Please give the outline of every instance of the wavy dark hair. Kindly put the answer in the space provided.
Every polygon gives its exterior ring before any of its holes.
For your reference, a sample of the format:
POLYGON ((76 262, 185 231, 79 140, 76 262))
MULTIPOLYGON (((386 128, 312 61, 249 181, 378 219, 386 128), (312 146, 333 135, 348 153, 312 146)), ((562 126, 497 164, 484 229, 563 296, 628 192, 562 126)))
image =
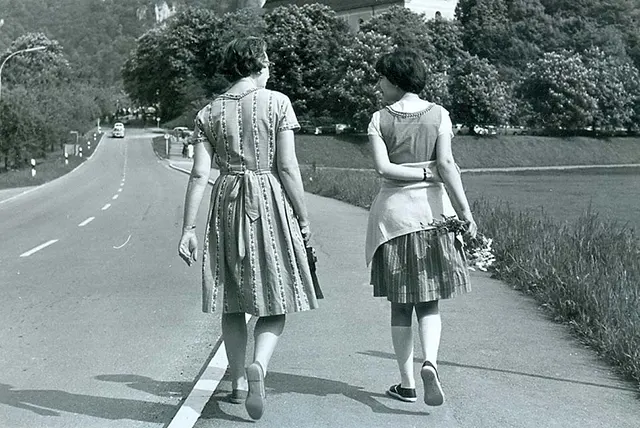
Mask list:
POLYGON ((262 38, 256 37, 236 38, 225 46, 222 61, 219 67, 219 71, 229 80, 234 81, 239 79, 261 71, 265 65, 266 43, 262 38))
POLYGON ((427 75, 426 67, 423 60, 418 53, 414 50, 406 48, 400 48, 390 53, 382 55, 377 61, 375 67, 376 72, 385 77, 393 84, 398 87, 407 92, 416 93, 420 93, 426 85, 427 75))

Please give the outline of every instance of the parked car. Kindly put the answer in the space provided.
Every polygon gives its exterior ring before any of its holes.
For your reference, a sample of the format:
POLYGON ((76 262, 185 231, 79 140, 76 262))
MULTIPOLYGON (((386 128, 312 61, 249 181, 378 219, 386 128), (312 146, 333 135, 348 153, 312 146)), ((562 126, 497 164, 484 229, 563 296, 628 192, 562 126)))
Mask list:
POLYGON ((125 129, 124 124, 120 122, 116 122, 113 127, 112 132, 112 137, 117 138, 124 138, 125 136, 125 129))
POLYGON ((299 132, 303 134, 312 134, 317 135, 321 133, 322 133, 321 129, 310 121, 306 120, 299 120, 300 128, 299 132))
POLYGON ((186 137, 188 132, 189 132, 189 128, 183 126, 180 126, 173 128, 173 135, 178 138, 184 138, 186 137))

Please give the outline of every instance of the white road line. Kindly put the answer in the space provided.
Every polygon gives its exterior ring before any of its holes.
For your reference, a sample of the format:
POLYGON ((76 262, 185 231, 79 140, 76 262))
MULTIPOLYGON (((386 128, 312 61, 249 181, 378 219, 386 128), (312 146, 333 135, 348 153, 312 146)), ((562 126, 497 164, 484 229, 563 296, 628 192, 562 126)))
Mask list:
POLYGON ((118 193, 122 192, 122 190, 124 189, 120 188, 118 189, 118 193))
POLYGON ((112 199, 113 200, 119 199, 118 198, 119 195, 117 194, 113 196, 112 199))
POLYGON ((34 248, 20 255, 20 257, 27 257, 42 249, 43 249, 53 244, 58 241, 58 239, 54 239, 49 241, 34 248))
POLYGON ((211 397, 225 374, 228 363, 224 343, 221 339, 220 346, 199 379, 198 379, 191 392, 178 411, 167 428, 192 428, 200 417, 203 409, 211 397))
MULTIPOLYGON (((199 378, 196 382, 192 390, 170 423, 166 428, 192 428, 200 417, 203 410, 218 386, 226 371, 228 364, 224 342, 220 337, 218 347, 213 356, 199 378)), ((251 315, 245 314, 246 323, 251 319, 251 315)))
POLYGON ((102 209, 103 211, 108 209, 111 205, 112 204, 108 203, 106 204, 102 207, 102 209))
POLYGON ((79 227, 83 227, 85 226, 95 219, 95 217, 89 217, 78 225, 79 227))

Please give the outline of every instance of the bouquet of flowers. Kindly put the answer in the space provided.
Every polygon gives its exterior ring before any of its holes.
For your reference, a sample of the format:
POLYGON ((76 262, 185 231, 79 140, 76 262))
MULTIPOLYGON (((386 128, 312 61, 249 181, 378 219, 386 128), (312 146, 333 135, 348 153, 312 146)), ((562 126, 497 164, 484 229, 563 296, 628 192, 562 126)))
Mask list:
MULTIPOLYGON (((495 261, 495 256, 492 249, 493 239, 487 237, 483 234, 477 233, 474 238, 464 238, 463 242, 466 259, 469 269, 474 271, 477 269, 486 272, 492 266, 495 261)), ((460 220, 453 216, 443 216, 443 220, 434 223, 437 229, 447 232, 453 232, 454 234, 464 236, 468 223, 464 221, 460 220)))

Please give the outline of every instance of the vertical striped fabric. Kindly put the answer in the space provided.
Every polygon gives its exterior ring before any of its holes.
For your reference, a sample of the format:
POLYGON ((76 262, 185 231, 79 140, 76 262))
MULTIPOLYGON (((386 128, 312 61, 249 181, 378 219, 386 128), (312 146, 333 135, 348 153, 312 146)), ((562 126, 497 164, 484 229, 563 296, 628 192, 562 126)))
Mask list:
POLYGON ((394 303, 416 303, 451 298, 457 295, 471 291, 468 272, 461 243, 453 234, 429 229, 400 236, 387 242, 378 248, 372 260, 371 275, 371 283, 374 288, 374 297, 384 297, 394 303))
POLYGON ((253 88, 241 94, 223 94, 198 113, 196 120, 195 143, 207 141, 212 145, 215 159, 221 173, 213 186, 203 252, 203 312, 215 311, 220 287, 222 290, 222 310, 226 313, 242 312, 258 316, 278 315, 309 310, 318 307, 303 239, 294 210, 279 177, 276 164, 278 132, 297 128, 298 123, 288 98, 279 92, 253 88))

